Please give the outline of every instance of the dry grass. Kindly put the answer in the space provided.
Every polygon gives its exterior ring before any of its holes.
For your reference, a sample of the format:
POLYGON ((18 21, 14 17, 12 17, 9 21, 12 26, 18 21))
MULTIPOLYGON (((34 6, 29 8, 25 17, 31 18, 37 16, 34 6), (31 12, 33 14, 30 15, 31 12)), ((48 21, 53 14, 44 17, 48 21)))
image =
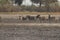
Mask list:
POLYGON ((14 15, 15 14, 26 15, 39 15, 37 14, 42 15, 49 15, 47 14, 54 15, 60 15, 60 12, 0 12, 0 14, 10 14, 14 15))

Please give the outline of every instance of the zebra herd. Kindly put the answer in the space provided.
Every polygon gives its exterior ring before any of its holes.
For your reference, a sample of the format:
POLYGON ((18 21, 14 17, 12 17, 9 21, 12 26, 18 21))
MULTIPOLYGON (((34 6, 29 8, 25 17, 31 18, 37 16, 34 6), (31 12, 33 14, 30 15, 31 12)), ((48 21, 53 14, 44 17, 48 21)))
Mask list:
POLYGON ((58 19, 56 19, 56 17, 49 15, 48 14, 48 18, 44 17, 39 16, 41 15, 33 16, 28 15, 26 16, 21 17, 23 16, 19 16, 19 20, 27 21, 27 20, 31 21, 35 21, 46 22, 55 22, 53 23, 57 22, 55 23, 60 22, 60 18, 58 19))
POLYGON ((10 18, 10 19, 8 18, 7 19, 6 18, 4 20, 2 20, 2 17, 0 16, 0 23, 1 21, 7 20, 8 23, 10 21, 10 22, 13 22, 14 21, 14 22, 20 22, 21 23, 21 22, 26 22, 27 23, 27 22, 29 23, 29 22, 34 22, 34 23, 37 22, 37 23, 60 23, 60 17, 57 20, 55 16, 48 15, 48 17, 43 16, 41 17, 41 15, 31 16, 32 15, 20 16, 20 14, 17 19, 14 19, 14 18, 12 19, 10 18), (8 19, 9 19, 9 20, 8 19))

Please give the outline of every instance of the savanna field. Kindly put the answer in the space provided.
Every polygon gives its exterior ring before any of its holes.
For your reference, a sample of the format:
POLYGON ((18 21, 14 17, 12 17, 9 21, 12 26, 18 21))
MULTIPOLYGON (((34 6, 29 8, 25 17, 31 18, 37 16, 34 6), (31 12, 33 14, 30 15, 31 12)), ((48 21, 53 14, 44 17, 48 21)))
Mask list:
MULTIPOLYGON (((52 24, 50 23, 51 25, 45 25, 43 24, 43 25, 40 25, 41 23, 39 23, 39 25, 38 25, 38 22, 36 23, 36 25, 34 23, 32 23, 32 21, 31 22, 32 24, 30 24, 26 22, 25 24, 27 25, 25 25, 23 23, 21 24, 21 22, 20 23, 15 21, 21 21, 18 19, 18 16, 20 16, 20 15, 45 15, 46 16, 46 15, 56 15, 59 16, 60 15, 60 12, 0 12, 0 40, 60 40, 60 25, 53 25, 54 23, 52 23, 52 24), (32 24, 34 24, 33 26, 32 24), (9 22, 9 21, 11 21, 9 22), (17 19, 17 20, 16 19, 17 19), (26 23, 27 23, 27 24, 26 23)), ((25 21, 25 20, 22 20, 22 21, 25 21)), ((58 24, 60 24, 59 22, 58 24)))
POLYGON ((0 0, 0 40, 60 40, 60 0, 0 0))

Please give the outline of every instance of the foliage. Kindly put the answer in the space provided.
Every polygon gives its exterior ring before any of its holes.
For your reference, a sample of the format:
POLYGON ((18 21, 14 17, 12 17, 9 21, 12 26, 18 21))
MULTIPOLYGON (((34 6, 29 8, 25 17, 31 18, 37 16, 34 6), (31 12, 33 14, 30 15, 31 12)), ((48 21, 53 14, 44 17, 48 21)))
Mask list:
MULTIPOLYGON (((24 6, 15 6, 8 4, 10 0, 9 1, 7 0, 1 0, 0 3, 0 12, 18 12, 25 11, 34 12, 32 11, 37 12, 49 12, 47 11, 55 12, 53 11, 57 12, 55 11, 60 11, 60 7, 56 6, 58 7, 55 6, 53 7, 48 4, 51 4, 55 2, 57 2, 57 0, 43 0, 45 1, 41 0, 30 0, 34 3, 40 3, 40 6, 42 7, 37 7, 33 5, 31 6, 26 6, 28 7, 24 6), (46 6, 41 6, 41 4, 43 4, 46 6), (44 4, 44 3, 45 3, 46 4, 44 4)), ((21 4, 23 0, 14 0, 16 4, 21 5, 21 4)))
POLYGON ((57 0, 30 0, 34 3, 40 3, 40 7, 41 5, 42 4, 49 4, 55 2, 57 2, 57 0))
POLYGON ((9 3, 8 2, 8 0, 0 0, 0 3, 1 5, 9 3))
POLYGON ((19 5, 21 5, 23 0, 15 0, 15 4, 16 3, 19 5))

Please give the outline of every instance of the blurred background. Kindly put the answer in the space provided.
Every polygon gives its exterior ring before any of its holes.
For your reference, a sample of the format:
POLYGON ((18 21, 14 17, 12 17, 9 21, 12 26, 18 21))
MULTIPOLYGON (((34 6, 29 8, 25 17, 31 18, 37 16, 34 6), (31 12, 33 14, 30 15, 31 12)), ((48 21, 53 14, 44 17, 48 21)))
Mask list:
POLYGON ((60 0, 0 0, 0 12, 60 12, 60 0))

